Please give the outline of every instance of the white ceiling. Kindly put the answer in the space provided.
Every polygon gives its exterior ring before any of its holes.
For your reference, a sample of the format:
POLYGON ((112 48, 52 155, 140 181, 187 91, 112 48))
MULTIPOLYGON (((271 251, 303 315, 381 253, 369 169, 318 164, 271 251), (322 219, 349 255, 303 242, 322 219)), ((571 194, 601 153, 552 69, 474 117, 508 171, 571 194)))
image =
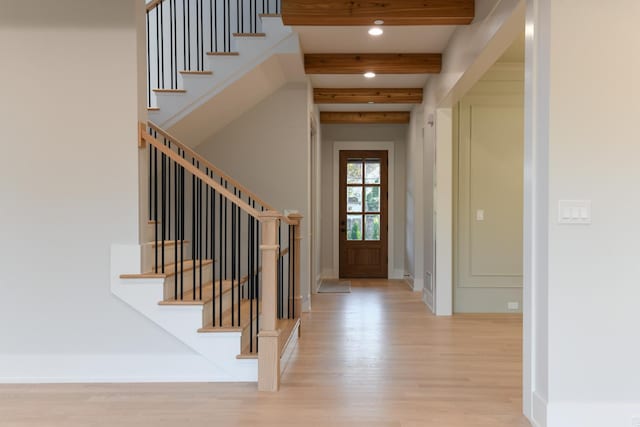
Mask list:
MULTIPOLYGON (((384 34, 377 37, 369 36, 368 31, 369 27, 363 26, 330 27, 296 26, 295 30, 299 35, 303 53, 440 53, 444 51, 452 34, 455 30, 456 26, 382 26, 384 34)), ((429 75, 425 74, 393 75, 379 75, 372 79, 367 79, 360 75, 309 75, 312 85, 317 88, 424 88, 429 75)), ((414 104, 324 104, 319 106, 322 111, 407 111, 413 108, 414 104)))

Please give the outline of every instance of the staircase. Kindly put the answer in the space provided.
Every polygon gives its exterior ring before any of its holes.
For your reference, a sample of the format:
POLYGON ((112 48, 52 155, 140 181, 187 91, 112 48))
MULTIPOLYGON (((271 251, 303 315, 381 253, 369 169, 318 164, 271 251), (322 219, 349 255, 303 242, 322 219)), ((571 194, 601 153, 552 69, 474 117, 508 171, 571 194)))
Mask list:
POLYGON ((281 73, 273 71, 284 58, 295 58, 299 61, 300 49, 297 35, 283 25, 279 14, 279 1, 273 0, 260 1, 256 0, 165 0, 148 2, 146 15, 147 33, 148 96, 149 119, 166 129, 170 129, 180 122, 183 127, 193 125, 194 111, 200 110, 200 116, 216 117, 219 127, 234 119, 234 106, 239 114, 269 94, 253 89, 253 100, 245 88, 265 86, 262 82, 267 74, 273 81, 273 90, 283 83, 281 73), (238 97, 243 101, 237 108, 238 97), (226 91, 226 97, 217 96, 226 91))
POLYGON ((148 218, 138 252, 113 252, 112 269, 124 268, 113 278, 111 290, 118 297, 181 341, 206 359, 220 381, 258 381, 260 390, 277 390, 282 369, 280 362, 289 344, 294 343, 299 333, 301 305, 300 286, 300 234, 301 216, 296 214, 283 215, 208 161, 154 124, 141 125, 139 145, 148 158, 148 218))

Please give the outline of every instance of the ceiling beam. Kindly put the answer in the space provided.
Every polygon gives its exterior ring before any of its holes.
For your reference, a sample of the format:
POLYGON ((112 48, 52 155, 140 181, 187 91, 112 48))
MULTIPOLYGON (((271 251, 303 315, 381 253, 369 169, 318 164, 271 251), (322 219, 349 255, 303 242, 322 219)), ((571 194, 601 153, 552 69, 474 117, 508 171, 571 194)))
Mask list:
POLYGON ((355 104, 378 103, 421 104, 423 99, 423 88, 417 88, 396 89, 378 88, 353 88, 349 89, 339 88, 316 88, 314 91, 314 102, 317 104, 355 104))
POLYGON ((410 120, 410 112, 320 112, 320 122, 323 124, 385 124, 408 124, 410 120))
POLYGON ((384 25, 463 25, 470 24, 475 16, 475 0, 363 0, 359 1, 331 0, 324 1, 312 0, 282 0, 281 14, 285 25, 347 26, 356 25, 373 25, 375 20, 384 20, 384 25))
POLYGON ((305 70, 307 74, 362 74, 368 71, 372 71, 378 74, 424 74, 437 73, 441 72, 442 54, 304 54, 305 70))

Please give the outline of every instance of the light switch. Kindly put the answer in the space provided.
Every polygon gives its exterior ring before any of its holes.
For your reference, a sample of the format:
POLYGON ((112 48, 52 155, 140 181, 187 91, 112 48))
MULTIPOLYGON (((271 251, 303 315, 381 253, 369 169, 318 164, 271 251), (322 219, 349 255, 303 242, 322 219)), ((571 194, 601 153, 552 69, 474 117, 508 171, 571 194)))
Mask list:
POLYGON ((561 224, 579 224, 586 225, 591 224, 591 200, 560 200, 558 207, 558 222, 561 224))
POLYGON ((479 221, 484 221, 484 210, 480 209, 476 211, 476 220, 479 221))

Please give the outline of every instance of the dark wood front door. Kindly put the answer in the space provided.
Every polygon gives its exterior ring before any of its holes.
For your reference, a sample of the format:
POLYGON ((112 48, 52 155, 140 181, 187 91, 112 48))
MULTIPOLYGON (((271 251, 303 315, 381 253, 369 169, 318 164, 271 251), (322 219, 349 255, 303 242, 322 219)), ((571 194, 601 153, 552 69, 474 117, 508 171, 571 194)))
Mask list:
POLYGON ((340 151, 340 197, 339 210, 340 242, 340 278, 387 278, 388 224, 388 151, 340 151))

